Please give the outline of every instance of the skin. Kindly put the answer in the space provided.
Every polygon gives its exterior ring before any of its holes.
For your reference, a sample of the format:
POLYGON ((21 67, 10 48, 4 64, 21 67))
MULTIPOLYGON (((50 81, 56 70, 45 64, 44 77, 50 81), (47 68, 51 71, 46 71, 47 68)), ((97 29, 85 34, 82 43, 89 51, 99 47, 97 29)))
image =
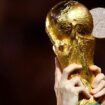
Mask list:
POLYGON ((57 105, 71 105, 72 102, 72 105, 78 105, 78 101, 79 93, 81 93, 81 92, 88 97, 88 98, 93 97, 97 99, 101 99, 101 104, 104 105, 105 105, 105 96, 104 98, 105 92, 105 76, 102 72, 101 74, 101 69, 95 65, 90 66, 89 69, 94 72, 96 76, 95 77, 91 85, 92 85, 92 89, 89 93, 86 89, 82 83, 79 77, 74 77, 68 80, 68 77, 72 72, 82 68, 82 66, 77 64, 72 64, 65 68, 64 69, 62 74, 61 72, 59 63, 57 59, 55 59, 55 84, 54 88, 56 95, 57 101, 57 105))

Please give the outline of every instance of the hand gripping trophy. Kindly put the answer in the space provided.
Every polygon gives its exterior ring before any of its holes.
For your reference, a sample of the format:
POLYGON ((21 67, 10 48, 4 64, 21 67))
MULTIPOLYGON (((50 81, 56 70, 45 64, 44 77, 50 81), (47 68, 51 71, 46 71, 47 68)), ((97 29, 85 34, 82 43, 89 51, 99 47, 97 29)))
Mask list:
MULTIPOLYGON (((46 32, 48 33, 48 37, 49 37, 53 45, 53 49, 60 63, 62 69, 69 65, 74 63, 83 65, 82 66, 82 69, 75 73, 69 76, 69 79, 75 76, 79 76, 80 77, 82 82, 88 91, 90 91, 91 87, 91 83, 94 77, 94 74, 90 71, 89 70, 89 66, 93 64, 94 47, 95 43, 95 39, 92 34, 93 28, 93 21, 91 13, 88 10, 85 6, 80 3, 76 1, 63 1, 59 3, 52 8, 47 15, 46 22, 46 32)), ((85 97, 80 98, 78 105, 100 105, 93 97, 89 99, 88 99, 85 97)))

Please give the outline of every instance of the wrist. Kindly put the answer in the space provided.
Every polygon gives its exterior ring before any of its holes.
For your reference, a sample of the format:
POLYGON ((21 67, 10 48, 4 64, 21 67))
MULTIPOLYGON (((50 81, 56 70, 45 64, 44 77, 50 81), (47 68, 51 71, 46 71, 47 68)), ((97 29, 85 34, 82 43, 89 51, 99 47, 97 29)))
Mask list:
POLYGON ((66 97, 66 99, 63 99, 60 105, 78 105, 78 101, 77 98, 72 98, 66 97))

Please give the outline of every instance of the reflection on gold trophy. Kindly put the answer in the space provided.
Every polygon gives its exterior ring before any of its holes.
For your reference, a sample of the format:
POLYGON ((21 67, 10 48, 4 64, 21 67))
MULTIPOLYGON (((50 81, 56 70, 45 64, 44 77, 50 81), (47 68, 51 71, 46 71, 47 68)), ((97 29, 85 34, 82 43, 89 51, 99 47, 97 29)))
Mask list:
MULTIPOLYGON (((79 3, 76 1, 62 1, 53 7, 49 12, 46 19, 46 30, 51 41, 53 45, 53 49, 61 65, 62 70, 67 66, 73 63, 80 64, 81 64, 83 69, 79 71, 76 73, 72 74, 69 78, 71 78, 74 76, 80 76, 81 80, 88 91, 90 91, 91 87, 91 84, 92 80, 94 77, 93 73, 89 71, 89 65, 91 65, 93 64, 94 46, 95 42, 95 38, 91 35, 93 28, 93 20, 91 15, 87 8, 83 5, 79 3)), ((79 101, 78 105, 98 105, 98 101, 97 103, 94 98, 87 99, 86 97, 82 97, 79 101)), ((72 105, 72 103, 70 104, 72 105)))

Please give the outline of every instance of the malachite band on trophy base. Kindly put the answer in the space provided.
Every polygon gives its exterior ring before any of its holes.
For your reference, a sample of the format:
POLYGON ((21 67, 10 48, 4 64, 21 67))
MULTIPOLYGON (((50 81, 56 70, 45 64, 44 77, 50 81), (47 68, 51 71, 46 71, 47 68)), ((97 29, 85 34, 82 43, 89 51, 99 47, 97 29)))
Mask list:
POLYGON ((94 104, 87 104, 90 105, 102 105, 97 103, 96 103, 94 104))

